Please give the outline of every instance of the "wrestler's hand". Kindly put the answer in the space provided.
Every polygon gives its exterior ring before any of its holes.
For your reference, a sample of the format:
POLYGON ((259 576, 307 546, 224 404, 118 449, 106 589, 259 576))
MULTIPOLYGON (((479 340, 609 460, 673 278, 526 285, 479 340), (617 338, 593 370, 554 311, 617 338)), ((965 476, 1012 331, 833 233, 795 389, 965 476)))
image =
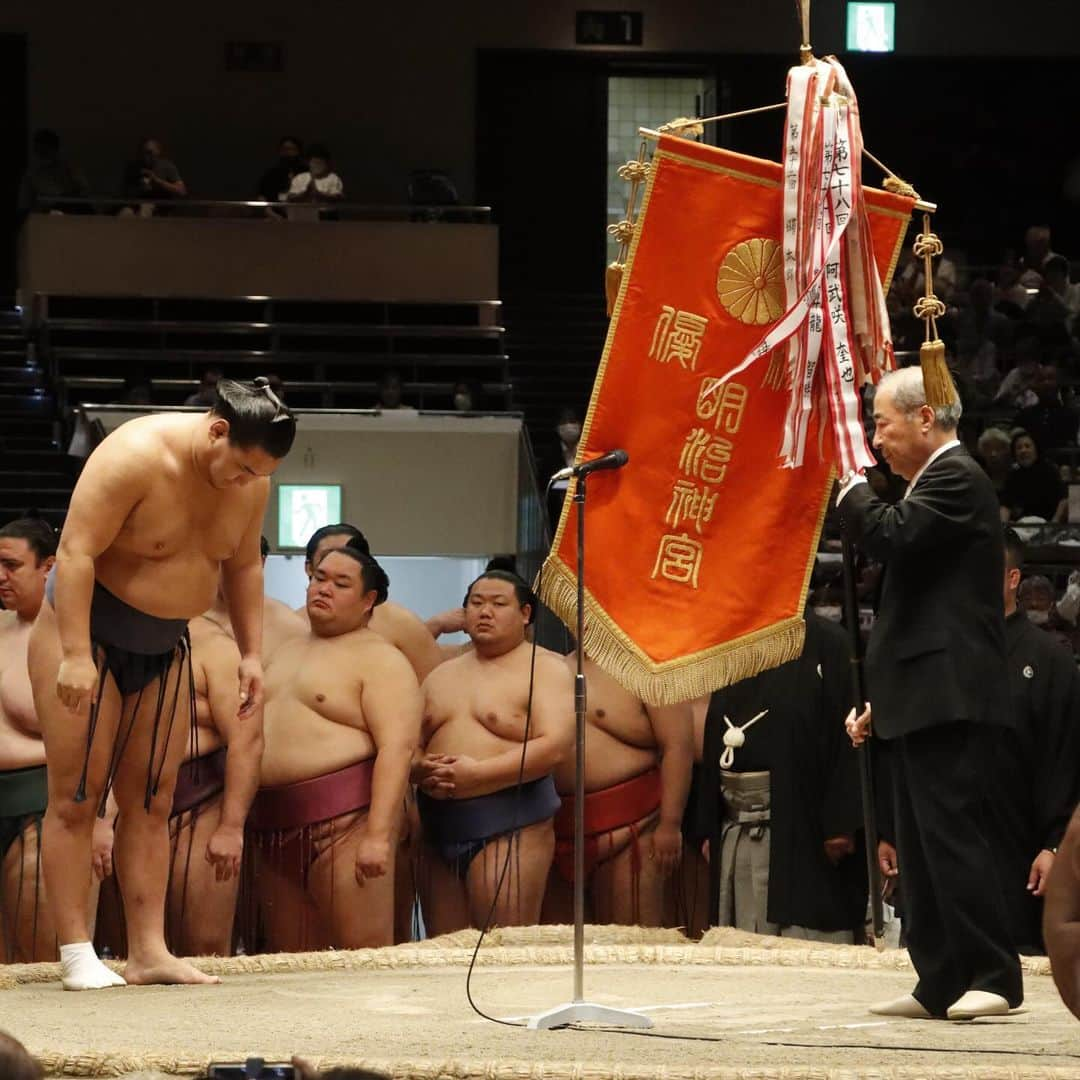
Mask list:
POLYGON ((833 867, 837 867, 844 858, 855 852, 855 841, 852 835, 842 835, 824 840, 824 852, 827 859, 833 867))
POLYGON ((1037 855, 1030 868, 1027 888, 1035 897, 1042 897, 1045 893, 1048 876, 1055 860, 1055 856, 1053 852, 1047 849, 1042 849, 1037 855))
POLYGON ((884 879, 883 895, 886 900, 890 899, 895 890, 899 872, 897 853, 895 847, 887 841, 879 839, 877 852, 880 871, 884 879))
POLYGON ((206 861, 214 866, 216 882, 224 882, 239 876, 243 846, 243 829, 234 825, 219 824, 208 841, 206 851, 206 861))
POLYGON ((108 818, 95 817, 92 836, 92 866, 95 877, 98 881, 102 881, 113 873, 114 828, 112 819, 108 818))
POLYGON ((66 657, 61 661, 57 676, 57 694, 63 704, 75 713, 87 709, 93 704, 97 690, 99 675, 91 655, 87 654, 82 656, 66 657))
POLYGON ((355 866, 356 881, 362 885, 366 879, 381 877, 388 873, 391 859, 391 843, 390 838, 368 834, 362 837, 358 844, 355 866))
POLYGON ((660 822, 652 835, 652 848, 651 857, 657 861, 661 873, 666 876, 674 872, 681 858, 683 842, 680 827, 676 824, 660 822))
POLYGON ((872 733, 872 712, 870 704, 866 703, 863 712, 856 718, 854 707, 850 710, 845 720, 845 728, 854 746, 859 747, 872 733))
POLYGON ((478 782, 478 761, 473 757, 465 755, 455 755, 451 757, 445 757, 440 765, 436 767, 433 776, 448 793, 445 797, 452 798, 466 798, 478 782))
POLYGON ((448 799, 453 797, 454 791, 453 766, 458 758, 450 755, 431 754, 426 756, 412 768, 414 781, 423 792, 433 798, 440 799, 448 799))
POLYGON ((292 1057, 292 1063, 295 1069, 298 1080, 320 1080, 320 1074, 318 1070, 306 1060, 298 1056, 292 1057))
POLYGON ((238 671, 240 700, 239 716, 245 716, 250 715, 263 704, 263 671, 261 661, 258 657, 245 657, 241 659, 238 671))

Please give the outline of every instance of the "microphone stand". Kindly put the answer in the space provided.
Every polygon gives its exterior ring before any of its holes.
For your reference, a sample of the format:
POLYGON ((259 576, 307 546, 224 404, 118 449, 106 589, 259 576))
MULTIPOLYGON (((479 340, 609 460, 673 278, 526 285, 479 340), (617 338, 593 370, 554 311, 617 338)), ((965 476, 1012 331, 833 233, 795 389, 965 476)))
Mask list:
POLYGON ((651 1028, 654 1022, 643 1013, 586 1002, 584 995, 583 967, 584 963, 585 855, 584 811, 585 791, 585 745, 587 704, 583 641, 584 635, 585 510, 586 490, 586 475, 577 475, 573 499, 577 515, 577 600, 575 706, 576 728, 576 752, 574 836, 574 985, 572 1001, 552 1008, 530 1018, 527 1026, 531 1029, 549 1029, 583 1021, 604 1023, 622 1027, 651 1028))
MULTIPOLYGON (((877 855, 878 836, 870 744, 865 740, 856 750, 859 767, 865 839, 865 849, 873 933, 876 947, 881 948, 884 943, 884 915, 880 872, 877 855)), ((855 557, 854 546, 846 526, 841 522, 842 554, 844 593, 844 616, 849 639, 852 702, 857 716, 862 712, 866 699, 861 640, 855 578, 855 557)))

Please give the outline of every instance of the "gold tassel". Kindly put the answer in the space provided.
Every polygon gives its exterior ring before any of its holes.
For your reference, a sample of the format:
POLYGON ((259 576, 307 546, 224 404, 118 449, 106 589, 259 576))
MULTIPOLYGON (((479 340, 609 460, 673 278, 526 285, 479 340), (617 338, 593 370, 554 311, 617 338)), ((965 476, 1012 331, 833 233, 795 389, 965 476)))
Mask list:
POLYGON ((605 276, 606 310, 608 317, 612 315, 619 292, 624 268, 624 263, 617 260, 609 264, 606 269, 605 276))
POLYGON ((926 323, 926 339, 920 347, 920 365, 922 370, 927 404, 933 409, 958 404, 959 396, 945 360, 945 346, 937 334, 936 319, 946 314, 946 306, 933 292, 933 258, 941 255, 944 249, 940 238, 931 231, 929 212, 924 212, 922 232, 917 236, 913 249, 915 256, 923 260, 925 287, 925 294, 915 303, 914 314, 926 323))
POLYGON ((923 342, 920 348, 920 364, 922 369, 927 406, 937 408, 956 404, 959 399, 955 385, 947 365, 945 345, 940 339, 923 342))

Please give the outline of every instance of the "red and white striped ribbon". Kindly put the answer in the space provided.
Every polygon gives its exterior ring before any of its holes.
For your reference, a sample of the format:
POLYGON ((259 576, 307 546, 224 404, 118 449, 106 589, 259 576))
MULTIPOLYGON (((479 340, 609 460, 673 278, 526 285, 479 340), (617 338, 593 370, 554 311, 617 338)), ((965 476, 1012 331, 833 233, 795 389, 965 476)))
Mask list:
POLYGON ((893 360, 884 295, 874 261, 861 178, 862 144, 857 104, 845 71, 836 61, 817 61, 789 72, 784 157, 784 273, 786 310, 741 363, 720 379, 707 380, 701 395, 706 397, 786 342, 791 395, 780 453, 788 468, 802 465, 815 398, 827 401, 842 473, 873 464, 862 423, 859 388, 867 378, 874 380, 893 360))

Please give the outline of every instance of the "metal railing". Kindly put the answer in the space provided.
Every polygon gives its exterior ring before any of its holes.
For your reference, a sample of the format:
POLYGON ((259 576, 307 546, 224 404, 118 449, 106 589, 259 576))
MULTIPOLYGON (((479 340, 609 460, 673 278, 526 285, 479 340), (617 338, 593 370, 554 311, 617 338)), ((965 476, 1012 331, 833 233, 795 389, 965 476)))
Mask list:
POLYGON ((283 221, 292 217, 303 220, 344 221, 384 221, 446 223, 491 224, 494 220, 491 206, 428 204, 375 204, 329 201, 325 202, 302 200, 279 202, 248 200, 175 198, 158 199, 142 198, 58 198, 40 198, 31 212, 115 216, 127 211, 126 217, 149 218, 156 216, 214 219, 229 218, 283 221))

